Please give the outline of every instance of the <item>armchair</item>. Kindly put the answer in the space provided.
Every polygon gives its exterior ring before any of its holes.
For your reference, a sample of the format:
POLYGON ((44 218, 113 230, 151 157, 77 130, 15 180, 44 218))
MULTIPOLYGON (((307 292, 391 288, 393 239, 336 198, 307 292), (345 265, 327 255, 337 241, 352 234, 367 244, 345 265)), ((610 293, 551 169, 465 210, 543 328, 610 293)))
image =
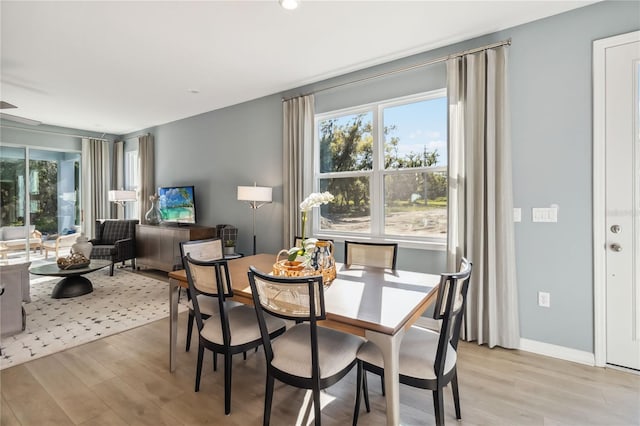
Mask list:
POLYGON ((91 259, 104 259, 112 261, 109 275, 113 276, 115 263, 119 262, 123 263, 130 258, 132 267, 135 269, 135 258, 136 254, 135 245, 135 230, 139 220, 104 220, 95 222, 95 232, 96 238, 89 241, 94 245, 91 254, 91 259))

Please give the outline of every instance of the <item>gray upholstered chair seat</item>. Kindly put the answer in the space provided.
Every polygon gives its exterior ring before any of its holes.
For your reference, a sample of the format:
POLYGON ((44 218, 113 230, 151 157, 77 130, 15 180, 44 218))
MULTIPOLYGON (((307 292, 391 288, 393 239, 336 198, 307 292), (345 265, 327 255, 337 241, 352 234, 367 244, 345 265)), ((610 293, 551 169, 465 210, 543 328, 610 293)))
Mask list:
MULTIPOLYGON (((439 333, 429 330, 417 327, 411 327, 406 333, 402 340, 400 348, 399 363, 399 374, 428 380, 437 379, 433 368, 435 360, 439 338, 439 333)), ((381 368, 384 367, 383 360, 381 352, 375 344, 368 342, 363 345, 358 353, 358 359, 381 368)), ((444 375, 449 372, 456 366, 457 354, 449 342, 445 362, 444 375)))
MULTIPOLYGON (((219 315, 219 306, 217 298, 212 297, 201 294, 197 296, 198 300, 198 303, 201 314, 208 316, 219 315)), ((242 306, 242 303, 236 301, 230 300, 224 301, 226 309, 230 309, 238 306, 242 306)), ((188 308, 193 311, 193 303, 190 299, 188 302, 188 308)))
POLYGON ((116 248, 112 245, 94 245, 91 253, 91 257, 97 259, 102 259, 111 260, 111 257, 116 254, 116 248))
MULTIPOLYGON (((261 339, 260 329, 258 325, 256 313, 253 307, 243 305, 232 308, 227 311, 231 339, 230 346, 237 346, 260 339, 261 339)), ((224 345, 220 318, 214 315, 208 319, 203 321, 204 325, 200 333, 202 337, 209 341, 220 345, 224 345)), ((265 315, 265 319, 269 333, 271 333, 281 328, 285 327, 285 321, 270 315, 265 315)))
MULTIPOLYGON (((306 323, 294 326, 281 336, 272 342, 274 354, 272 365, 282 371, 300 377, 311 378, 312 366, 311 361, 310 326, 306 323)), ((358 350, 365 341, 363 338, 353 335, 322 327, 318 327, 318 352, 320 376, 321 379, 332 376, 352 363, 358 350)))

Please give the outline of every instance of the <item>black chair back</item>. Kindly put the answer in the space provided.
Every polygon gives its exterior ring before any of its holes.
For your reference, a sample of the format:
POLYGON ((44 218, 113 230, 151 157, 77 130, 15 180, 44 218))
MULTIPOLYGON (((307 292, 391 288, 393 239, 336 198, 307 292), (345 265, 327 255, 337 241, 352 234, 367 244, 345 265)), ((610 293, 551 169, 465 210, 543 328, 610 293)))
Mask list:
POLYGON ((447 350, 449 343, 455 350, 457 348, 464 310, 466 303, 466 299, 472 268, 472 264, 465 258, 461 258, 459 273, 442 273, 434 311, 433 318, 437 320, 442 320, 437 352, 434 366, 436 377, 442 377, 444 372, 447 350))
POLYGON ((186 268, 185 265, 184 259, 187 254, 190 254, 192 258, 196 260, 207 261, 223 259, 224 258, 222 242, 221 238, 209 238, 211 239, 194 240, 182 242, 179 243, 181 258, 183 261, 183 268, 186 268))
POLYGON ((224 302, 226 298, 233 297, 233 291, 227 261, 223 259, 210 261, 204 261, 193 259, 189 253, 183 258, 192 302, 198 330, 201 331, 204 324, 197 296, 201 294, 217 298, 220 318, 221 322, 224 342, 225 345, 230 345, 231 338, 230 333, 228 316, 224 302))
POLYGON ((285 319, 293 320, 297 322, 309 321, 311 328, 312 365, 317 366, 317 321, 326 319, 324 295, 324 289, 321 276, 299 277, 291 278, 271 276, 258 271, 252 266, 249 271, 248 275, 255 307, 258 315, 258 319, 268 364, 273 358, 273 353, 269 336, 267 332, 264 317, 264 312, 285 319))

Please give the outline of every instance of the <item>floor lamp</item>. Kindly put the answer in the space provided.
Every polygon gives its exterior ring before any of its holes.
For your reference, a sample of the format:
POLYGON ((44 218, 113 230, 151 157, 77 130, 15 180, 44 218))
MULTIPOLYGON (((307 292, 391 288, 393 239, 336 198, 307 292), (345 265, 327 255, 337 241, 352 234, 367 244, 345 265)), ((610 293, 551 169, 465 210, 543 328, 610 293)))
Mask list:
POLYGON ((109 190, 108 197, 109 201, 114 203, 122 207, 124 216, 126 216, 125 205, 128 202, 133 202, 137 201, 137 195, 136 191, 132 190, 109 190))
POLYGON ((254 182, 254 186, 237 186, 237 199, 240 201, 247 201, 252 209, 253 215, 253 255, 256 255, 256 243, 255 220, 255 214, 257 209, 268 203, 272 202, 272 187, 257 187, 254 182))

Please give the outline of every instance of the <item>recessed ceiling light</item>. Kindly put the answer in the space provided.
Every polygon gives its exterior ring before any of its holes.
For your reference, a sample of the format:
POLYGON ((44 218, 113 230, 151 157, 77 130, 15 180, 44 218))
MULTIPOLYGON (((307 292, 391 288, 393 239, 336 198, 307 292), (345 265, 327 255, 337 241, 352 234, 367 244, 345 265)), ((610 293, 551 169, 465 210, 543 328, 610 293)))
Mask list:
POLYGON ((300 1, 298 0, 279 0, 280 6, 287 10, 292 10, 296 9, 299 5, 300 1))

